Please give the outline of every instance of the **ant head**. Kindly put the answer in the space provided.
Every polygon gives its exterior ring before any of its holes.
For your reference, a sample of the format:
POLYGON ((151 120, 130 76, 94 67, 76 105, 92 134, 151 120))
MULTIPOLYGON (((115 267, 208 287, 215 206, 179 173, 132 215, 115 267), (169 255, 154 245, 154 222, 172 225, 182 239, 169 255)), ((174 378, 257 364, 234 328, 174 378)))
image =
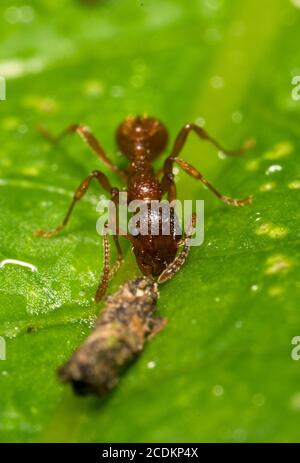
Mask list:
POLYGON ((137 116, 133 117, 131 116, 125 119, 119 126, 116 133, 117 142, 121 150, 127 157, 131 158, 135 150, 135 146, 141 146, 145 148, 149 157, 153 159, 161 153, 165 149, 168 138, 168 134, 164 125, 157 119, 145 115, 143 116, 137 116))
POLYGON ((178 247, 177 240, 173 240, 171 236, 158 236, 140 235, 133 243, 133 251, 135 255, 138 266, 144 275, 159 276, 165 269, 174 259, 176 255, 178 247))

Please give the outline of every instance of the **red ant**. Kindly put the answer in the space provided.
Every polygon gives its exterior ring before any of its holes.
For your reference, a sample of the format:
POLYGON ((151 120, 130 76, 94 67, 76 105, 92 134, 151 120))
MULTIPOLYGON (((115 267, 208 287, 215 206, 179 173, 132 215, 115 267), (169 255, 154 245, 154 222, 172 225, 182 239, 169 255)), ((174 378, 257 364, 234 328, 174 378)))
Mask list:
MULTIPOLYGON (((125 169, 121 169, 112 163, 88 127, 80 124, 72 125, 65 129, 58 137, 54 138, 45 129, 40 128, 41 133, 50 141, 55 143, 61 140, 65 135, 75 133, 79 134, 89 147, 105 165, 127 182, 128 202, 138 199, 150 203, 151 200, 161 200, 163 195, 167 194, 169 203, 176 199, 176 189, 173 172, 174 163, 178 164, 186 173, 201 182, 226 204, 240 206, 251 203, 252 197, 238 200, 223 195, 216 190, 197 169, 178 157, 186 141, 188 135, 192 130, 200 139, 208 141, 225 154, 233 156, 241 155, 249 148, 252 143, 246 142, 242 148, 236 151, 227 151, 202 128, 193 123, 185 125, 178 134, 170 154, 166 159, 162 169, 155 173, 152 166, 154 159, 166 149, 168 134, 166 127, 158 119, 146 116, 126 117, 119 126, 116 133, 117 143, 121 151, 129 159, 129 166, 125 169)), ((174 216, 170 215, 171 233, 167 235, 142 235, 122 234, 132 245, 136 260, 143 274, 157 276, 159 284, 171 278, 182 266, 189 251, 190 231, 179 235, 175 233, 174 216)), ((36 236, 50 237, 66 226, 75 205, 83 196, 86 192, 92 179, 96 179, 102 188, 110 194, 112 200, 117 205, 119 197, 119 189, 112 186, 106 175, 98 170, 93 170, 82 182, 76 190, 71 204, 62 223, 52 230, 48 231, 41 230, 36 232, 36 236)), ((113 236, 117 252, 117 260, 113 268, 110 267, 110 247, 108 237, 104 232, 104 266, 102 278, 95 296, 95 301, 98 302, 104 294, 112 277, 120 267, 122 260, 122 253, 117 234, 113 236)), ((161 218, 155 218, 148 214, 142 219, 148 223, 154 220, 161 221, 161 218)), ((195 214, 191 221, 195 222, 195 214)))

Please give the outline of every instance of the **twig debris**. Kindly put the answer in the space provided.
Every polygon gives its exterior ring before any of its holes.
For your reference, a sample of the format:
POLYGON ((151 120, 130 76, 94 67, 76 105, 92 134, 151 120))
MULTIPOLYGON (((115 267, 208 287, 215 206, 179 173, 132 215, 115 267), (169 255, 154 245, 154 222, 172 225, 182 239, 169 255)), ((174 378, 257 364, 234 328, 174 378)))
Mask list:
POLYGON ((127 282, 115 293, 106 298, 105 305, 98 318, 92 332, 69 360, 60 368, 58 373, 62 382, 71 383, 75 392, 82 395, 90 393, 102 395, 113 389, 117 384, 122 370, 142 351, 147 340, 152 337, 166 325, 167 318, 155 317, 156 303, 159 296, 157 285, 151 277, 140 277, 127 282))

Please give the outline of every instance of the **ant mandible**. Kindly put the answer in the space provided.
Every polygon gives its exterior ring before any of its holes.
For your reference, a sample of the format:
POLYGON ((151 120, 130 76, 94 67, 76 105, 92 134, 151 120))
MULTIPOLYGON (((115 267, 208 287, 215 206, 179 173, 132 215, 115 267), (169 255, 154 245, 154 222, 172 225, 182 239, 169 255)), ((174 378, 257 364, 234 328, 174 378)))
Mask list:
MULTIPOLYGON (((168 139, 168 131, 162 122, 155 118, 146 116, 129 116, 119 126, 116 132, 116 141, 123 155, 128 158, 129 166, 125 169, 121 169, 111 162, 102 147, 86 125, 75 124, 68 127, 57 137, 52 137, 44 128, 40 127, 40 131, 46 139, 53 143, 60 141, 65 135, 77 133, 82 138, 101 161, 127 183, 128 202, 138 199, 147 203, 153 200, 161 200, 162 196, 166 193, 170 202, 176 199, 176 189, 173 172, 174 162, 191 176, 205 185, 215 195, 226 204, 236 206, 242 206, 251 203, 252 196, 239 200, 225 196, 217 191, 198 170, 178 156, 185 145, 188 134, 193 131, 200 139, 208 141, 225 154, 231 156, 240 156, 253 144, 249 139, 240 150, 232 151, 226 150, 201 127, 193 123, 187 124, 181 129, 176 138, 170 154, 166 159, 161 170, 155 173, 151 164, 166 147, 168 139)), ((171 233, 167 235, 143 235, 121 234, 131 242, 137 263, 144 275, 158 276, 159 283, 169 280, 183 265, 189 251, 191 232, 187 231, 180 235, 176 234, 172 217, 171 218, 171 233)), ((96 179, 102 188, 110 194, 112 200, 117 205, 119 197, 119 189, 112 186, 106 175, 98 170, 94 170, 84 179, 76 190, 70 206, 64 219, 60 225, 49 231, 40 230, 35 232, 36 236, 50 237, 62 230, 67 224, 74 207, 87 191, 92 179, 96 179)), ((103 236, 104 252, 104 264, 102 277, 95 296, 95 301, 99 302, 107 289, 109 281, 119 268, 123 259, 118 235, 113 235, 117 253, 117 259, 113 267, 110 266, 110 246, 108 236, 105 232, 103 236)), ((141 220, 152 221, 148 214, 141 220)), ((192 223, 196 222, 193 214, 192 223)))

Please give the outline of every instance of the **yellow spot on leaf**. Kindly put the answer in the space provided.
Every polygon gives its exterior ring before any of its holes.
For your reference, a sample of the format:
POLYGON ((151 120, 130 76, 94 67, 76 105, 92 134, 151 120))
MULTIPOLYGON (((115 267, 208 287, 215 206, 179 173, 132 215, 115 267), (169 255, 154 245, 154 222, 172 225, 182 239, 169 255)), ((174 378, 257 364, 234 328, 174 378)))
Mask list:
POLYGON ((270 238, 275 239, 281 238, 285 237, 288 233, 288 229, 286 227, 282 226, 278 226, 271 223, 264 223, 257 228, 255 232, 258 235, 268 235, 270 238))
POLYGON ((89 96, 93 97, 97 97, 103 94, 104 88, 103 84, 101 81, 93 80, 89 80, 84 83, 84 93, 89 96))
POLYGON ((274 239, 281 238, 285 237, 288 233, 288 229, 286 227, 280 226, 273 226, 273 229, 272 227, 269 233, 269 236, 274 239))
POLYGON ((256 230, 256 234, 259 235, 268 234, 270 230, 272 225, 270 224, 263 224, 258 228, 256 230))
POLYGON ((263 157, 266 159, 270 160, 274 160, 279 159, 286 156, 292 152, 294 148, 293 149, 293 145, 290 142, 287 141, 276 144, 272 150, 266 152, 263 157))
POLYGON ((295 180, 293 181, 288 184, 288 188, 291 189, 300 189, 300 180, 295 180))
POLYGON ((14 117, 7 117, 3 119, 1 125, 4 130, 12 130, 16 129, 19 125, 20 122, 18 118, 14 117))
POLYGON ((268 258, 266 262, 267 267, 265 273, 269 275, 275 274, 282 271, 286 270, 291 267, 291 262, 287 260, 286 256, 280 255, 276 255, 268 258))
POLYGON ((259 159, 255 159, 253 160, 252 160, 246 164, 246 169, 250 171, 254 171, 258 170, 260 161, 259 159))
POLYGON ((284 290, 283 287, 278 286, 274 286, 270 288, 268 292, 271 297, 275 297, 280 295, 282 294, 284 290))
POLYGON ((264 184, 258 189, 262 192, 266 192, 270 191, 274 189, 276 185, 275 182, 269 182, 264 184))
MULTIPOLYGON (((252 171, 256 171, 259 169, 260 163, 263 159, 272 160, 276 160, 286 156, 291 153, 294 149, 293 145, 289 142, 288 141, 284 141, 277 144, 271 149, 268 151, 264 153, 263 158, 254 159, 250 161, 246 164, 246 170, 252 171)), ((269 171, 267 171, 267 174, 272 173, 272 172, 278 170, 276 169, 272 170, 272 167, 278 167, 276 166, 271 166, 269 171)), ((270 191, 268 190, 263 190, 266 191, 270 191)), ((280 167, 282 166, 277 166, 280 167)))
POLYGON ((290 398, 290 405, 292 409, 296 411, 300 411, 300 394, 299 392, 295 394, 290 398))
POLYGON ((32 167, 27 167, 23 168, 21 172, 25 175, 33 177, 38 175, 39 173, 39 169, 37 167, 31 166, 32 167))
POLYGON ((13 164, 12 163, 11 159, 5 158, 4 158, 0 160, 1 165, 4 167, 9 167, 13 164))
POLYGON ((23 101, 24 106, 35 110, 38 112, 48 113, 52 113, 57 112, 58 108, 58 104, 57 103, 54 99, 50 98, 45 98, 32 95, 34 96, 27 96, 23 101))

